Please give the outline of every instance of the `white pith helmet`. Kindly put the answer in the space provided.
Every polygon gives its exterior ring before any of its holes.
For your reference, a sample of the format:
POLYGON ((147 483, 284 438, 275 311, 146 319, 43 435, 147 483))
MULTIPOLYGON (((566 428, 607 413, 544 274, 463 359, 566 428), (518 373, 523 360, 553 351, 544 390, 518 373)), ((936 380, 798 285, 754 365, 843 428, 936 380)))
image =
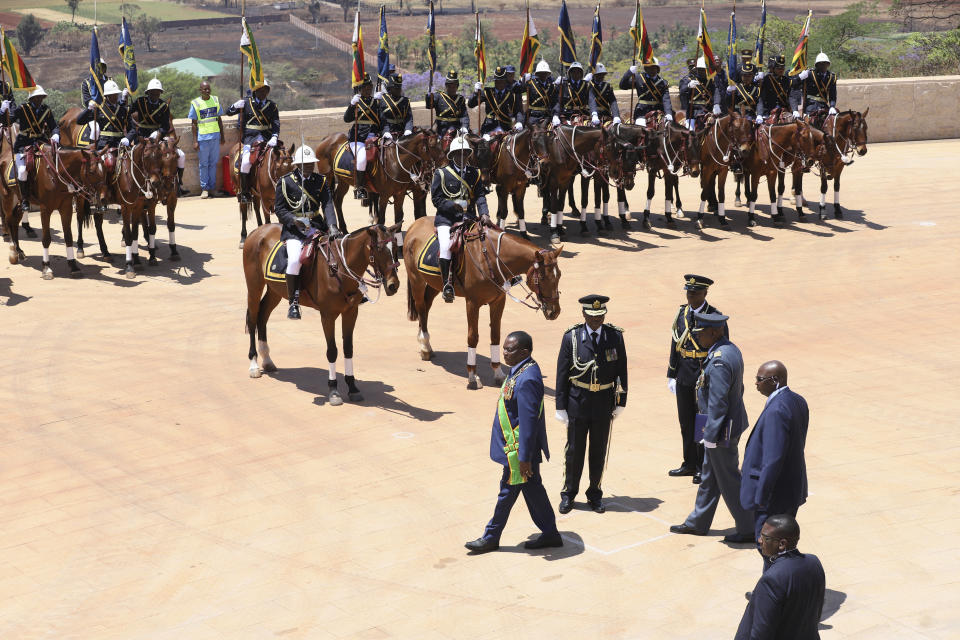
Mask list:
POLYGON ((122 93, 121 90, 116 82, 112 80, 109 80, 104 83, 103 94, 105 96, 114 95, 118 95, 122 93))
POLYGON ((550 73, 551 71, 548 63, 544 59, 540 59, 542 60, 537 64, 535 71, 536 74, 543 73, 550 73))
POLYGON ((817 63, 825 62, 829 64, 830 62, 829 58, 826 53, 825 54, 822 50, 817 56, 815 60, 815 63, 819 64, 817 63))
POLYGON ((312 148, 307 145, 301 145, 295 152, 293 158, 293 163, 301 165, 306 164, 312 164, 317 162, 316 156, 312 148))
POLYGON ((696 63, 696 68, 701 69, 706 69, 706 64, 705 59, 703 56, 699 56, 696 63))
POLYGON ((163 91, 162 85, 158 78, 154 78, 149 81, 147 88, 147 91, 154 90, 158 90, 163 91))
POLYGON ((469 143, 466 138, 462 136, 457 136, 451 143, 447 153, 447 157, 451 157, 455 152, 464 151, 471 155, 473 151, 469 143))
POLYGON ((46 97, 47 94, 41 85, 37 85, 35 89, 30 93, 29 98, 40 96, 46 97))

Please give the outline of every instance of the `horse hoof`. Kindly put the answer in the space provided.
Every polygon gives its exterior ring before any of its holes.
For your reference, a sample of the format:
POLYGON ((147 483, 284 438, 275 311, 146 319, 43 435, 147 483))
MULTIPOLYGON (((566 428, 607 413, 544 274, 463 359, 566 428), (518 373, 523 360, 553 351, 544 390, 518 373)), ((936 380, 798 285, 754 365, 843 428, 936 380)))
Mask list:
POLYGON ((54 275, 51 268, 45 268, 42 274, 42 278, 45 280, 52 280, 54 279, 54 275))
POLYGON ((242 250, 244 248, 245 240, 246 239, 241 239, 239 243, 238 248, 242 250))
POLYGON ((341 406, 344 402, 342 397, 338 390, 332 389, 329 394, 329 404, 333 406, 341 406))
POLYGON ((127 279, 131 279, 135 278, 135 272, 132 263, 127 263, 125 267, 125 276, 127 279))
POLYGON ((249 372, 249 377, 254 379, 259 378, 261 377, 263 372, 258 368, 256 369, 250 369, 249 372))
POLYGON ((559 245, 560 243, 560 239, 558 234, 557 233, 553 233, 550 238, 550 243, 555 245, 559 245))
POLYGON ((8 257, 10 264, 14 265, 18 264, 19 260, 21 259, 17 251, 11 246, 8 257))
POLYGON ((651 229, 651 224, 648 219, 644 218, 642 222, 642 227, 645 229, 651 229))
POLYGON ((148 265, 152 267, 154 267, 158 265, 158 261, 156 257, 155 256, 151 256, 148 261, 148 265))
POLYGON ((433 353, 432 351, 420 351, 420 356, 422 361, 428 361, 432 359, 433 353))
POLYGON ((358 391, 356 392, 348 392, 348 399, 352 402, 362 402, 364 399, 363 395, 358 391))
POLYGON ((85 253, 83 249, 77 249, 76 253, 76 257, 79 259, 84 259, 85 257, 85 253))
POLYGON ((702 230, 704 227, 703 220, 698 218, 696 222, 696 225, 698 229, 702 230))
POLYGON ((468 380, 467 387, 468 390, 478 390, 483 388, 482 383, 478 377, 468 380))
POLYGON ((749 219, 748 226, 751 227, 756 227, 758 223, 757 222, 755 219, 751 219, 750 221, 749 219))
POLYGON ((264 363, 263 362, 262 371, 271 373, 277 371, 277 367, 275 365, 272 361, 268 361, 264 363))
POLYGON ((742 207, 742 202, 738 197, 735 201, 735 206, 738 207, 742 207))
POLYGON ((74 269, 72 269, 69 274, 71 278, 76 279, 78 279, 83 277, 83 272, 79 269, 72 270, 74 269))
POLYGON ((175 251, 172 251, 169 256, 169 260, 176 262, 177 262, 181 261, 181 257, 179 253, 175 251))
POLYGON ((26 226, 24 227, 23 227, 27 237, 30 238, 35 238, 37 237, 36 232, 31 228, 33 227, 26 226))

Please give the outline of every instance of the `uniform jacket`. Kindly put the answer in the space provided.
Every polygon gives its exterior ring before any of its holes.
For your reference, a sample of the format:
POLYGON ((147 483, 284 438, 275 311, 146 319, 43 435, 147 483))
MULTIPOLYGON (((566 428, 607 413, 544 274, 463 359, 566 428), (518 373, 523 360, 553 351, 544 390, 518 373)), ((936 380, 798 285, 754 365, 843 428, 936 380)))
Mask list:
POLYGON ((613 117, 620 117, 619 107, 612 86, 607 82, 598 82, 591 80, 589 83, 590 87, 589 100, 589 109, 591 113, 596 112, 601 120, 610 119, 613 117))
POLYGON ((554 113, 564 117, 572 117, 578 115, 589 116, 589 101, 590 83, 581 80, 579 83, 575 84, 568 79, 564 79, 561 83, 559 92, 557 105, 555 106, 554 113))
POLYGON ((279 136, 280 128, 279 112, 275 103, 268 98, 261 103, 251 96, 246 96, 243 107, 237 109, 232 105, 225 110, 225 115, 230 116, 239 114, 238 123, 242 132, 242 140, 244 144, 254 144, 259 136, 266 140, 273 136, 279 136))
POLYGON ((793 105, 791 104, 792 82, 790 77, 785 74, 779 78, 774 73, 769 73, 764 76, 760 86, 760 98, 758 102, 757 114, 766 117, 770 111, 778 107, 785 109, 792 109, 793 105))
POLYGON ((539 120, 551 116, 555 109, 558 99, 559 89, 553 83, 552 77, 547 79, 546 83, 542 83, 535 77, 533 77, 526 82, 524 86, 527 98, 527 112, 528 120, 532 117, 539 120))
POLYGON ((836 89, 836 75, 832 72, 820 73, 812 69, 809 75, 805 80, 799 80, 794 89, 796 104, 800 104, 805 97, 805 110, 809 111, 829 107, 836 107, 837 94, 836 89))
POLYGON ((135 100, 129 110, 130 115, 137 114, 136 123, 136 131, 139 136, 148 136, 159 129, 159 136, 163 137, 169 134, 171 126, 170 112, 167 102, 159 99, 156 103, 151 103, 147 96, 141 96, 135 100))
POLYGON ((732 84, 734 89, 730 96, 730 106, 738 110, 740 105, 743 104, 746 113, 756 115, 758 103, 760 99, 760 88, 755 82, 748 85, 738 82, 732 84))
POLYGON ((356 127, 351 126, 347 133, 348 141, 353 142, 364 142, 369 135, 380 135, 383 125, 380 119, 380 111, 374 97, 362 98, 356 105, 352 104, 348 105, 343 118, 344 122, 352 124, 356 121, 356 127))
POLYGON ((715 80, 708 80, 704 82, 699 82, 698 86, 691 86, 688 81, 687 85, 683 88, 684 93, 681 94, 681 101, 686 103, 689 117, 695 115, 695 111, 699 112, 712 110, 713 106, 722 104, 721 92, 715 80))
POLYGON ((731 443, 737 441, 742 433, 749 425, 747 415, 743 401, 743 360, 740 350, 724 336, 711 347, 705 360, 698 388, 698 410, 707 417, 703 432, 705 441, 717 443, 729 436, 731 443))
POLYGON ((439 91, 426 96, 425 101, 426 107, 434 109, 435 113, 438 132, 442 135, 448 128, 469 128, 469 118, 465 98, 459 94, 449 95, 445 92, 439 91))
MULTIPOLYGON (((532 362, 516 379, 513 389, 512 397, 504 400, 506 410, 512 426, 519 426, 518 443, 518 459, 524 462, 541 462, 543 458, 549 459, 549 453, 544 413, 544 389, 542 373, 537 363, 529 358, 511 369, 511 375, 527 363, 532 362)), ((509 463, 504 450, 505 442, 497 411, 494 416, 490 445, 490 456, 492 460, 505 466, 509 463)))
POLYGON ((383 129, 389 130, 391 134, 399 136, 403 134, 405 130, 412 130, 413 126, 413 118, 409 100, 406 96, 401 95, 399 99, 395 99, 386 91, 378 101, 379 112, 379 116, 383 129))
MULTIPOLYGON (((88 76, 81 84, 81 106, 86 107, 93 98, 93 91, 91 88, 93 81, 93 76, 88 76)), ((98 75, 99 84, 101 88, 107 82, 107 77, 103 75, 98 75)), ((103 102, 102 90, 98 90, 98 96, 97 103, 103 102)))
POLYGON ((770 568, 763 573, 753 591, 734 640, 819 640, 818 626, 822 610, 825 588, 825 574, 821 563, 815 555, 801 553, 796 548, 774 558, 770 568))
POLYGON ((488 215, 488 208, 485 196, 487 191, 483 183, 478 169, 468 165, 459 171, 454 164, 450 163, 436 170, 432 181, 431 190, 432 201, 436 209, 436 217, 435 224, 447 224, 451 225, 465 218, 476 219, 478 215, 488 215), (454 201, 459 199, 467 200, 469 204, 466 213, 460 211, 454 201))
POLYGON ((115 147, 119 145, 121 139, 133 130, 126 105, 118 101, 115 106, 105 100, 93 108, 87 108, 77 116, 77 123, 83 125, 95 120, 100 129, 100 136, 97 142, 97 149, 102 149, 106 147, 115 147))
POLYGON ((667 82, 659 75, 651 77, 645 73, 633 74, 628 70, 621 78, 619 85, 620 89, 636 89, 638 100, 634 110, 634 119, 651 111, 662 110, 666 114, 672 115, 673 111, 667 82))
POLYGON ((806 501, 808 490, 804 453, 809 417, 808 406, 803 397, 786 387, 768 400, 747 442, 743 460, 740 496, 742 506, 749 510, 763 510, 769 513, 793 512, 806 501))
MULTIPOLYGON (((556 409, 567 411, 569 419, 597 417, 609 417, 616 405, 626 406, 628 384, 627 377, 627 356, 621 329, 609 324, 602 325, 598 348, 596 353, 585 323, 579 323, 567 331, 563 336, 557 363, 556 392, 556 409), (571 384, 571 379, 577 377, 578 372, 574 367, 574 346, 576 346, 576 361, 582 365, 596 360, 596 373, 595 382, 600 385, 614 383, 612 388, 597 391, 593 391, 571 384), (617 380, 622 390, 618 402, 616 396, 617 380)), ((594 382, 593 371, 588 369, 578 380, 587 384, 594 382)))
POLYGON ((36 143, 47 143, 52 135, 60 133, 57 122, 48 106, 42 103, 38 110, 33 107, 31 103, 28 101, 18 106, 12 117, 12 122, 19 125, 19 132, 14 144, 14 151, 19 152, 24 148, 36 143))
MULTIPOLYGON (((677 384, 692 387, 697 383, 705 356, 698 357, 692 356, 683 356, 680 351, 707 353, 706 350, 699 346, 691 331, 695 325, 693 312, 688 305, 681 305, 679 310, 674 320, 671 332, 671 342, 667 378, 676 378, 677 384)), ((702 313, 720 314, 720 311, 706 302, 702 313)), ((729 338, 728 324, 725 328, 725 336, 729 338)))
POLYGON ((277 181, 274 210, 283 228, 280 240, 284 241, 291 238, 305 240, 307 236, 297 223, 297 218, 307 218, 309 226, 325 233, 330 229, 337 230, 337 220, 331 190, 325 176, 315 171, 305 179, 298 168, 277 181), (304 202, 300 209, 295 208, 302 198, 304 202), (308 197, 304 198, 304 190, 308 197))
POLYGON ((509 86, 500 91, 493 87, 486 87, 481 91, 471 96, 467 104, 471 108, 476 107, 482 102, 485 106, 485 117, 482 128, 486 130, 492 130, 498 126, 505 130, 509 129, 513 124, 515 119, 521 123, 523 119, 521 108, 522 104, 518 93, 509 86))

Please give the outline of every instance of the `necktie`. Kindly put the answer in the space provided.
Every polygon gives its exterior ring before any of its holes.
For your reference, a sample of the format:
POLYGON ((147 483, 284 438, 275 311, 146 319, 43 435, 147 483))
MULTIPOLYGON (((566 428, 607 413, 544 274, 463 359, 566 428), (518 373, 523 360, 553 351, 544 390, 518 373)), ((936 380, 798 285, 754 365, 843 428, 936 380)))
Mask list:
POLYGON ((591 336, 594 350, 595 353, 598 349, 599 335, 599 331, 595 332, 591 332, 591 336))

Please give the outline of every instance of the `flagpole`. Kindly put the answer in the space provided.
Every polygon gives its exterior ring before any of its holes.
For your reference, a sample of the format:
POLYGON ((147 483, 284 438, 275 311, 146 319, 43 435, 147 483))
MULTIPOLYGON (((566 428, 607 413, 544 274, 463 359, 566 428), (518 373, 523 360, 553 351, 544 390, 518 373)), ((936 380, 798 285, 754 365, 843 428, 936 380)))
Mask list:
MULTIPOLYGON (((244 99, 244 71, 243 73, 245 53, 241 50, 240 67, 240 100, 244 99)), ((245 18, 245 0, 241 0, 241 13, 243 28, 246 31, 245 18)))
MULTIPOLYGON (((358 135, 358 110, 354 104, 354 133, 353 138, 354 144, 347 145, 351 150, 353 157, 353 183, 355 190, 355 198, 358 181, 357 176, 357 157, 354 151, 358 135)), ((360 0, 357 0, 357 6, 355 18, 355 28, 358 38, 357 46, 359 47, 360 38, 361 34, 359 24, 359 20, 360 0)), ((360 59, 366 67, 362 55, 360 59)), ((360 79, 362 84, 363 79, 361 75, 360 79)), ((362 89, 357 90, 358 94, 362 89)), ((352 86, 350 90, 355 90, 352 86)), ((350 74, 352 78, 353 73, 350 74)))
MULTIPOLYGON (((483 82, 485 82, 481 79, 480 56, 476 55, 477 69, 477 81, 481 83, 481 90, 478 96, 477 115, 478 113, 477 127, 478 135, 482 125, 482 115, 484 91, 483 82)), ((477 41, 476 45, 479 53, 485 56, 485 50, 480 50, 479 48, 482 36, 479 12, 476 12, 477 37, 477 41)))
MULTIPOLYGON (((638 48, 636 35, 639 35, 641 26, 639 22, 639 0, 637 0, 635 9, 634 20, 635 24, 634 29, 635 29, 633 49, 632 66, 636 67, 637 61, 637 54, 638 48)), ((634 110, 634 95, 636 92, 637 82, 636 73, 634 73, 634 77, 632 79, 630 94, 629 122, 632 123, 634 110)))

